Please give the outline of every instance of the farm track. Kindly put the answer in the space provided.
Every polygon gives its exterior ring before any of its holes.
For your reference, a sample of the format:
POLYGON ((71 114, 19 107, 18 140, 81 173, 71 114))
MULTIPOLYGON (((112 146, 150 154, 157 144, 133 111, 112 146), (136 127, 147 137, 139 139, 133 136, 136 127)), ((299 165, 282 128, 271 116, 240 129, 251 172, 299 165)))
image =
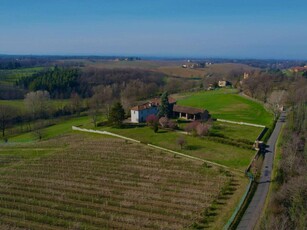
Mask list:
POLYGON ((30 229, 67 229, 77 225, 81 229, 119 228, 124 229, 178 229, 187 227, 200 218, 200 214, 216 199, 222 187, 233 178, 222 174, 218 170, 206 168, 200 163, 181 158, 175 158, 160 151, 142 147, 137 144, 128 144, 121 140, 115 139, 105 139, 94 141, 88 139, 75 143, 71 143, 71 147, 60 150, 54 154, 41 157, 13 167, 1 168, 0 173, 0 221, 2 225, 30 229))

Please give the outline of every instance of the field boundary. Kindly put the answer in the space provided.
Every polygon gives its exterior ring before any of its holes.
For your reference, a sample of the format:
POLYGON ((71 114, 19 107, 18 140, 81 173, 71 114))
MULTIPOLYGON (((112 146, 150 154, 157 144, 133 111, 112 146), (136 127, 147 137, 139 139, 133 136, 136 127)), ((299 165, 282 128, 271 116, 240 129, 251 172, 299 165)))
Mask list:
MULTIPOLYGON (((192 156, 186 154, 171 150, 155 145, 149 144, 145 144, 146 146, 171 153, 187 158, 200 161, 206 163, 219 167, 226 169, 230 171, 236 171, 242 173, 244 173, 244 171, 237 169, 233 168, 210 161, 196 157, 192 156)), ((116 134, 106 131, 102 131, 89 129, 81 128, 74 126, 72 126, 72 130, 77 131, 93 133, 99 134, 112 136, 116 137, 130 141, 136 142, 137 143, 142 144, 142 142, 137 140, 120 135, 116 134)))
POLYGON ((253 178, 251 177, 249 177, 249 182, 246 188, 245 192, 241 198, 232 215, 223 228, 223 230, 227 230, 230 229, 230 225, 231 226, 238 215, 238 214, 242 208, 243 205, 246 200, 247 197, 250 192, 252 183, 253 183, 253 178))
POLYGON ((264 128, 266 127, 263 125, 256 124, 244 122, 240 122, 227 120, 221 119, 216 119, 217 121, 222 122, 236 124, 250 126, 264 128))
POLYGON ((72 130, 77 131, 93 133, 99 134, 112 136, 127 140, 138 143, 142 143, 140 141, 130 138, 116 134, 106 131, 102 131, 89 129, 81 128, 74 126, 72 126, 72 130))
POLYGON ((227 169, 228 170, 236 170, 242 172, 243 172, 243 171, 231 168, 227 166, 223 165, 213 162, 209 161, 196 157, 181 153, 176 151, 170 150, 165 148, 150 144, 146 144, 150 147, 165 151, 188 158, 200 161, 217 166, 218 167, 222 167, 227 169))

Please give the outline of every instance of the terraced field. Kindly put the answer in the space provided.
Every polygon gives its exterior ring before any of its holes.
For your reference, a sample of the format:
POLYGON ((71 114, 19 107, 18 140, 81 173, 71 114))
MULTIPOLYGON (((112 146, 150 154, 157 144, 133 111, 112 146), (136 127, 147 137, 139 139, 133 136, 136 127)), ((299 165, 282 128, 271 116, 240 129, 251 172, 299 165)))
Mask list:
MULTIPOLYGON (((175 157, 165 153, 113 138, 93 137, 75 135, 56 139, 49 145, 54 147, 56 143, 62 143, 52 153, 48 152, 40 156, 36 155, 23 161, 19 158, 14 165, 14 159, 10 162, 9 148, 16 148, 12 146, 3 147, 0 153, 9 164, 0 169, 0 228, 55 229, 98 229, 107 228, 130 229, 179 229, 186 228, 202 221, 204 216, 208 214, 213 203, 220 198, 222 193, 234 180, 232 175, 213 168, 209 168, 197 162, 175 157)), ((36 144, 36 152, 49 146, 36 144)), ((211 215, 206 221, 211 220, 216 215, 211 215)), ((16 157, 15 153, 10 157, 16 157)), ((231 192, 237 190, 232 188, 231 192)))

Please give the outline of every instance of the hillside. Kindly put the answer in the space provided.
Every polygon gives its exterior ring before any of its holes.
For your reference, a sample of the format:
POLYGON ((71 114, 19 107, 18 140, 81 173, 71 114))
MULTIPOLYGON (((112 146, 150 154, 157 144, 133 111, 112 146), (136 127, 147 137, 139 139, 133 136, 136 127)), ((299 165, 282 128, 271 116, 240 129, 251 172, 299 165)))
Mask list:
POLYGON ((262 104, 259 103, 239 95, 236 90, 230 89, 219 89, 221 90, 207 91, 202 91, 194 93, 183 94, 177 96, 179 105, 182 105, 194 107, 207 109, 214 118, 218 118, 223 119, 240 122, 245 122, 263 125, 270 126, 273 120, 273 116, 270 112, 266 111, 262 104))

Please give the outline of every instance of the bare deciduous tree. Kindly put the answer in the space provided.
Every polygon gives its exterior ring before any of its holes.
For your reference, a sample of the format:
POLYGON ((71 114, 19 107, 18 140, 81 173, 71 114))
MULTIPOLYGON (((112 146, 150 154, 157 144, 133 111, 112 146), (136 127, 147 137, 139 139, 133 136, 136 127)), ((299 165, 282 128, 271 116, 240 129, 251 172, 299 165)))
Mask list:
POLYGON ((0 128, 1 126, 2 137, 5 137, 5 131, 9 125, 12 119, 16 113, 16 109, 14 107, 7 105, 0 105, 0 128))
POLYGON ((275 117, 276 118, 280 112, 284 104, 286 95, 286 91, 284 90, 275 90, 277 91, 273 91, 268 98, 267 103, 269 107, 273 112, 275 117))
POLYGON ((81 97, 77 94, 79 93, 72 93, 70 98, 70 102, 71 112, 73 113, 77 113, 78 117, 80 115, 82 103, 81 97))
POLYGON ((183 148, 186 144, 186 139, 182 136, 180 136, 177 140, 177 144, 179 145, 182 150, 183 148))
POLYGON ((24 100, 27 110, 31 113, 32 117, 32 119, 36 119, 41 117, 48 116, 50 111, 49 112, 50 106, 49 104, 50 100, 50 93, 49 95, 48 91, 44 91, 38 90, 40 91, 31 92, 27 94, 26 95, 24 100))

